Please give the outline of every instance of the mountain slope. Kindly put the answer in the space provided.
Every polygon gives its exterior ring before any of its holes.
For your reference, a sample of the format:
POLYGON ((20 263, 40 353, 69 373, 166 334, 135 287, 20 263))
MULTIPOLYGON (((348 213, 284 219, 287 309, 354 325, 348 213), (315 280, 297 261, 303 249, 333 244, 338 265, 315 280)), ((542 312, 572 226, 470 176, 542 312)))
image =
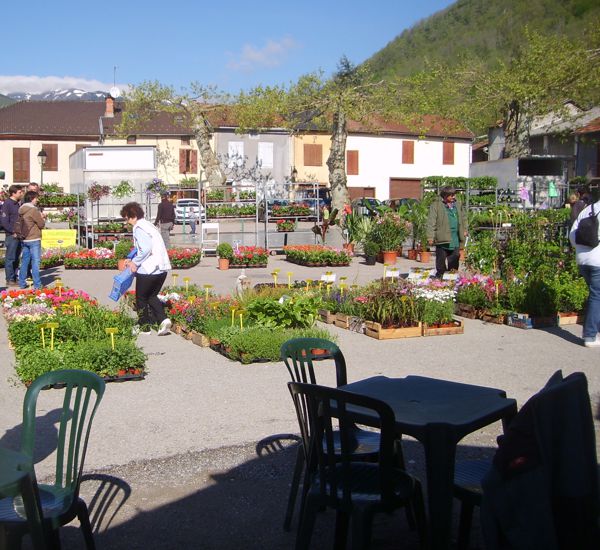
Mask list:
POLYGON ((7 94, 10 99, 21 101, 77 101, 81 100, 86 101, 101 101, 105 99, 107 92, 100 91, 88 92, 78 89, 73 88, 69 89, 59 89, 40 93, 16 92, 7 94))
POLYGON ((509 59, 523 42, 525 26, 542 33, 575 35, 593 20, 600 21, 600 1, 593 0, 505 0, 501 2, 486 0, 459 0, 450 6, 404 31, 384 48, 372 56, 369 61, 377 78, 408 75, 425 68, 427 61, 436 61, 451 65, 462 55, 475 56, 491 67, 498 59, 509 59))

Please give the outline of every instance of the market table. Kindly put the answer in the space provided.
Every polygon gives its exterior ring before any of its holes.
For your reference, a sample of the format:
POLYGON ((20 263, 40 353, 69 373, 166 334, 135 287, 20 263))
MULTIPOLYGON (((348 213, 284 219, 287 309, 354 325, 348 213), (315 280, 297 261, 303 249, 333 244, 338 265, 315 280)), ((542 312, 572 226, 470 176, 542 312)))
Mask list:
MULTIPOLYGON (((453 481, 456 445, 464 436, 498 420, 509 421, 517 412, 516 400, 507 398, 503 390, 411 375, 404 378, 392 378, 377 376, 342 386, 338 389, 376 398, 388 404, 394 412, 398 435, 405 434, 413 437, 422 443, 425 448, 430 536, 431 549, 446 549, 450 547, 452 515, 453 481)), ((374 419, 365 411, 356 409, 356 421, 368 425, 375 425, 374 419)))
POLYGON ((18 510, 21 506, 13 501, 12 505, 17 514, 26 517, 34 548, 38 550, 46 550, 41 508, 37 484, 30 458, 18 452, 0 447, 0 497, 13 497, 21 494, 23 510, 18 510))

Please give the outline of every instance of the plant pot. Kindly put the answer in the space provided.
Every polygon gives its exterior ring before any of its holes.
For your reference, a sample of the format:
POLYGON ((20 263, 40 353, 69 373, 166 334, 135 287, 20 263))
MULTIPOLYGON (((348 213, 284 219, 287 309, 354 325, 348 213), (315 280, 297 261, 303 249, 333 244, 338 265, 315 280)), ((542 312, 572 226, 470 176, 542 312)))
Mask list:
POLYGON ((343 249, 348 255, 353 256, 354 256, 354 253, 355 243, 343 243, 343 249))
POLYGON ((417 250, 413 248, 414 249, 409 249, 407 252, 407 258, 414 261, 417 260, 418 254, 417 250))
POLYGON ((423 263, 429 263, 431 260, 431 252, 429 251, 420 251, 419 254, 419 261, 423 263))
POLYGON ((125 268, 125 262, 128 260, 124 259, 118 259, 117 262, 117 268, 119 271, 123 271, 125 268))
POLYGON ((376 261, 377 257, 375 256, 365 256, 365 264, 368 265, 376 265, 376 261))
POLYGON ((397 253, 394 249, 394 251, 383 251, 383 263, 390 265, 395 265, 396 263, 397 257, 397 253))
POLYGON ((228 258, 219 258, 218 261, 218 268, 221 270, 228 270, 229 268, 229 264, 230 262, 228 258))

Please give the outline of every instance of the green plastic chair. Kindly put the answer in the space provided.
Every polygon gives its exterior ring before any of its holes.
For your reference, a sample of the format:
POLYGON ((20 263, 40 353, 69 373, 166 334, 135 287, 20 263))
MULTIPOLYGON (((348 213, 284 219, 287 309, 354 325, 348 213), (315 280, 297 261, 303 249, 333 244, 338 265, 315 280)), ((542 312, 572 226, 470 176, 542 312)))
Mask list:
MULTIPOLYGON (((63 389, 64 396, 58 429, 55 478, 53 485, 39 484, 39 492, 43 515, 44 525, 50 547, 60 548, 59 528, 71 522, 75 517, 79 518, 87 549, 91 550, 95 548, 87 505, 79 496, 80 483, 92 422, 105 390, 105 382, 93 372, 78 370, 61 370, 47 373, 36 379, 27 390, 24 400, 21 453, 31 458, 31 468, 34 468, 35 429, 37 400, 41 390, 50 386, 63 389)), ((4 533, 7 548, 20 548, 22 536, 28 531, 25 519, 15 512, 12 498, 0 499, 0 528, 4 533)))

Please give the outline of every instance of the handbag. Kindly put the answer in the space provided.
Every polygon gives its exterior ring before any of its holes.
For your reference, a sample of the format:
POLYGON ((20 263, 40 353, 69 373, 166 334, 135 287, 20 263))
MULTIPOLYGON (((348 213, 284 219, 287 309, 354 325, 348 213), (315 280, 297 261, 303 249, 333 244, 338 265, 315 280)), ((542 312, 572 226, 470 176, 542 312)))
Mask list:
POLYGON ((599 227, 599 223, 598 218, 594 211, 594 203, 592 203, 591 212, 587 217, 581 219, 575 232, 575 240, 576 244, 583 245, 594 249, 600 242, 598 235, 599 227))

